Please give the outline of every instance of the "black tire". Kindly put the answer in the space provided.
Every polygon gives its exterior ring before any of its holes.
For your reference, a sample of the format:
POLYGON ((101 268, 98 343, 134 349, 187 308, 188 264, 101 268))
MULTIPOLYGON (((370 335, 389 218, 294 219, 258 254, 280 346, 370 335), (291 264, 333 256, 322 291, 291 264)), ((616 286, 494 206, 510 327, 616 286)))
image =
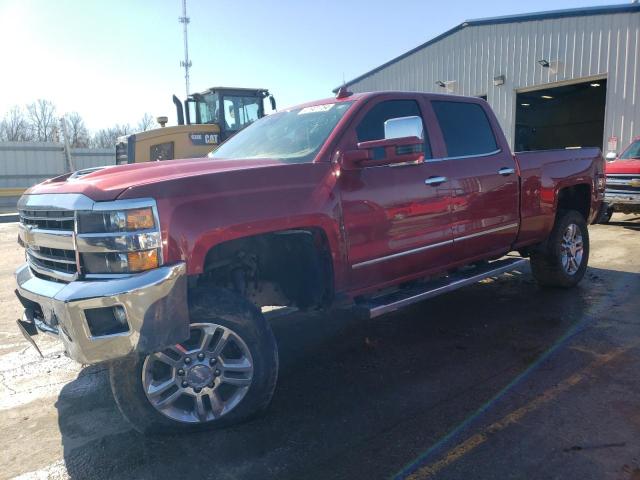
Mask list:
POLYGON ((539 248, 532 251, 530 261, 532 272, 535 279, 540 286, 567 288, 573 287, 579 283, 585 274, 589 257, 589 237, 587 225, 584 218, 579 212, 571 210, 565 210, 558 213, 555 224, 545 244, 539 248), (564 235, 568 227, 572 224, 576 226, 582 238, 583 251, 581 261, 575 273, 569 273, 563 265, 562 243, 564 235))
POLYGON ((597 223, 602 224, 608 224, 611 219, 614 212, 613 207, 608 206, 607 204, 603 204, 602 208, 599 215, 597 223))
POLYGON ((275 389, 278 371, 278 353, 276 341, 270 326, 260 311, 251 303, 236 293, 221 289, 200 287, 189 293, 189 307, 191 323, 213 323, 227 328, 239 335, 249 349, 253 362, 253 371, 251 383, 245 395, 233 409, 219 417, 206 422, 194 423, 183 423, 165 416, 150 403, 145 393, 142 378, 142 371, 146 355, 132 355, 111 363, 109 369, 111 386, 115 401, 124 417, 131 423, 136 430, 144 434, 168 434, 221 428, 247 420, 256 416, 267 409, 275 389))

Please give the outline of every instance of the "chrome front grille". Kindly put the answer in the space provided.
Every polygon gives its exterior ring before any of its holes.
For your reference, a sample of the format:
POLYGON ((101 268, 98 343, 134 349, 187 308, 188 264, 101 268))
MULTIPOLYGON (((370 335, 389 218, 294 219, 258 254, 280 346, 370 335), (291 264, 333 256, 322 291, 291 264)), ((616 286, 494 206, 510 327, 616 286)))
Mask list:
POLYGON ((26 248, 26 259, 34 274, 44 279, 62 282, 71 282, 76 278, 78 271, 78 266, 76 258, 75 243, 73 237, 75 225, 75 211, 58 209, 20 209, 20 243, 26 248))
POLYGON ((23 225, 30 226, 41 229, 52 230, 60 230, 73 231, 74 227, 74 211, 60 210, 19 210, 20 220, 23 225))
POLYGON ((34 275, 47 280, 67 283, 81 279, 86 280, 112 278, 122 278, 126 275, 133 275, 143 269, 129 271, 129 252, 142 252, 156 250, 157 265, 163 265, 162 243, 155 200, 148 198, 96 202, 81 194, 25 194, 19 199, 18 208, 20 214, 19 243, 25 248, 27 264, 34 275), (143 226, 136 230, 130 230, 127 226, 115 228, 104 222, 112 217, 120 219, 123 211, 142 209, 151 209, 153 213, 153 227, 143 226), (110 267, 111 256, 121 263, 127 262, 120 270, 110 267), (83 258, 89 256, 95 261, 89 266, 83 258), (100 221, 86 223, 94 217, 100 221))
POLYGON ((606 177, 606 191, 612 193, 627 193, 631 192, 636 193, 640 193, 640 174, 608 174, 606 177))
POLYGON ((77 270, 75 256, 75 251, 71 250, 52 249, 44 247, 40 247, 37 251, 30 247, 27 252, 32 261, 48 268, 58 269, 71 274, 75 273, 77 270))

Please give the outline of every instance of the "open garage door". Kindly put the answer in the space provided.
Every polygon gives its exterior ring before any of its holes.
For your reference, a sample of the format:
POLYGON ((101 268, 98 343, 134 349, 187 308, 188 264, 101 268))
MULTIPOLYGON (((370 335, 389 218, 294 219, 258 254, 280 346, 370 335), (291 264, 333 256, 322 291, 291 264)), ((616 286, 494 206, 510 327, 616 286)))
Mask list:
POLYGON ((606 79, 532 91, 517 93, 515 151, 523 151, 553 149, 561 149, 569 147, 595 147, 602 148, 603 143, 606 96, 606 79))

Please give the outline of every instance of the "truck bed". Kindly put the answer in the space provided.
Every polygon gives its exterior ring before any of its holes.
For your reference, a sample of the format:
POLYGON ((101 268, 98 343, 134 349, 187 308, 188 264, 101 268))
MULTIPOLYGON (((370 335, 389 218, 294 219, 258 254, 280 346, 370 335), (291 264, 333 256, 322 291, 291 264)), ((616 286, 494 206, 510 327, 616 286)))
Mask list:
MULTIPOLYGON (((520 152, 513 153, 520 172, 521 180, 521 226, 517 242, 519 246, 535 243, 546 238, 553 225, 556 212, 557 193, 563 188, 575 185, 584 185, 590 187, 592 204, 596 205, 598 192, 592 180, 603 175, 603 163, 602 154, 599 148, 589 147, 538 151, 520 152)), ((592 208, 588 213, 589 223, 593 222, 597 213, 597 208, 592 208)))

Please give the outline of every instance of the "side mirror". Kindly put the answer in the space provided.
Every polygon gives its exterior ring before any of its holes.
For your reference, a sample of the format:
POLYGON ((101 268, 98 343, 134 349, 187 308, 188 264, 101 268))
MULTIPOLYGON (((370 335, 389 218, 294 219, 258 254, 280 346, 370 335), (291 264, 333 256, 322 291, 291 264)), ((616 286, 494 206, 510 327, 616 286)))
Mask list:
POLYGON ((343 166, 348 169, 362 168, 367 167, 404 163, 415 163, 424 160, 423 140, 416 136, 408 136, 410 137, 394 138, 362 142, 358 143, 357 150, 346 151, 343 155, 343 166))
POLYGON ((616 152, 612 151, 609 151, 606 155, 606 157, 605 157, 607 161, 614 161, 617 157, 617 156, 616 152))
POLYGON ((344 169, 351 170, 361 168, 371 160, 371 152, 368 150, 363 150, 358 149, 354 150, 349 150, 344 152, 342 156, 342 165, 344 169))
POLYGON ((276 101, 273 95, 269 95, 270 106, 271 106, 272 111, 276 111, 276 101))
POLYGON ((417 116, 407 116, 405 117, 400 117, 388 119, 384 123, 384 138, 387 139, 413 137, 424 138, 424 127, 421 118, 417 116))

